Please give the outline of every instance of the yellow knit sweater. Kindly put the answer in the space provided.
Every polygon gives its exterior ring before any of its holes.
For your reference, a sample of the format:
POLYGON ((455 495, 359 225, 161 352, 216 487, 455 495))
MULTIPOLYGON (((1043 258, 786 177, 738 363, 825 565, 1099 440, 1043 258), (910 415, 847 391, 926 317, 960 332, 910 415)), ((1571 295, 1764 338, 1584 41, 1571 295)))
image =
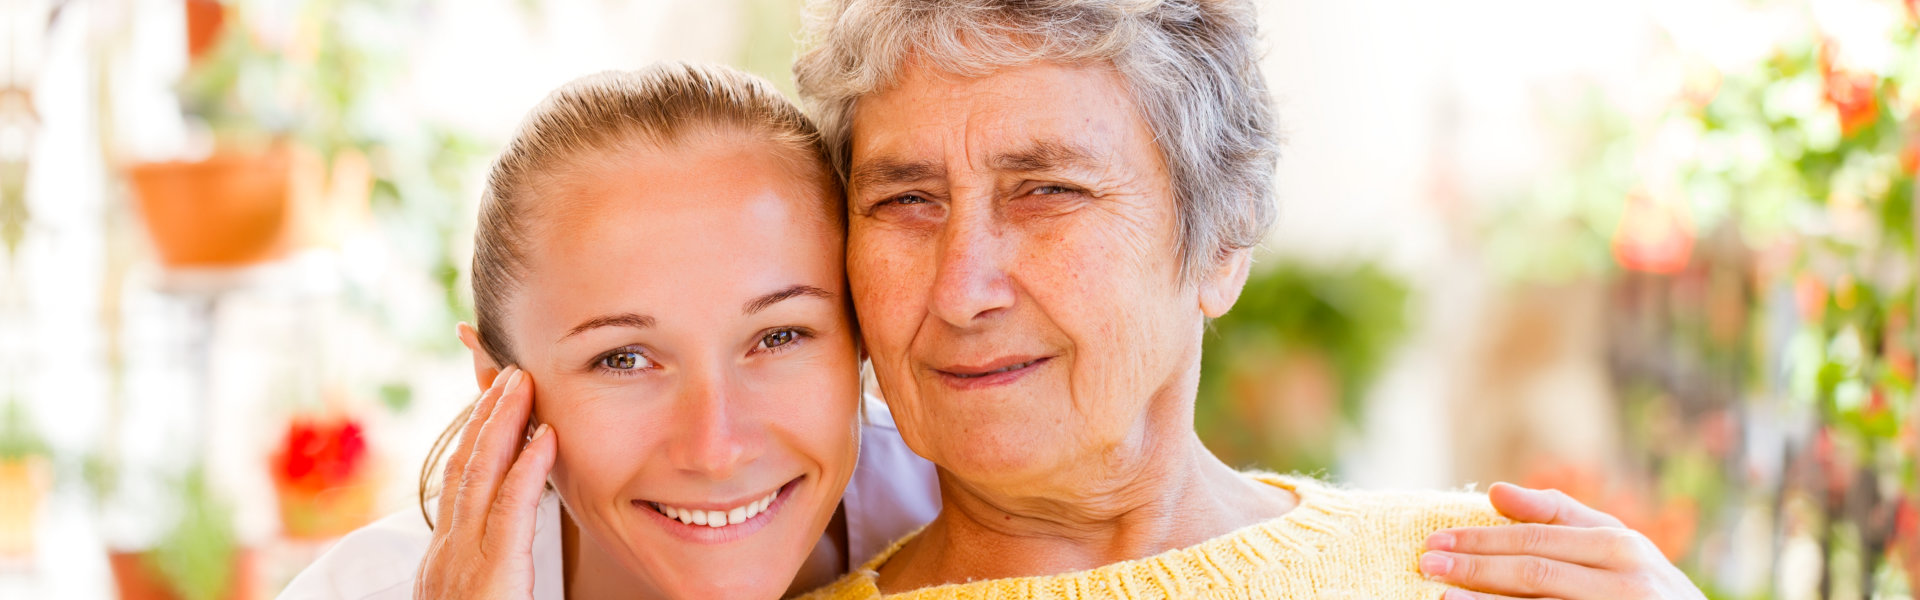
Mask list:
MULTIPOLYGON (((1442 528, 1501 525, 1511 523, 1496 513, 1483 494, 1452 492, 1366 492, 1339 489, 1310 478, 1249 473, 1250 478, 1294 491, 1301 500, 1293 510, 1275 519, 1251 525, 1194 546, 1079 572, 942 585, 885 597, 898 600, 1079 599, 1106 598, 1143 599, 1435 599, 1446 588, 1418 572, 1417 562, 1429 534, 1442 528)), ((878 569, 912 535, 839 581, 802 597, 806 600, 861 600, 882 597, 875 584, 878 569)))

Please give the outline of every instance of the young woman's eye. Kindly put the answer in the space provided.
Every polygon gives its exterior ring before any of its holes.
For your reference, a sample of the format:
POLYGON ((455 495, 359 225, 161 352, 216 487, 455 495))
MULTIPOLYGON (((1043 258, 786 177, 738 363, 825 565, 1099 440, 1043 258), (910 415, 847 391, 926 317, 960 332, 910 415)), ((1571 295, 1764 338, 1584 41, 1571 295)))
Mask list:
POLYGON ((641 352, 634 350, 618 350, 605 355, 599 360, 597 365, 601 368, 614 371, 627 372, 642 370, 652 367, 653 363, 641 352))
POLYGON ((787 328, 772 331, 763 335, 758 345, 761 350, 776 350, 790 345, 806 336, 805 333, 796 329, 787 328))

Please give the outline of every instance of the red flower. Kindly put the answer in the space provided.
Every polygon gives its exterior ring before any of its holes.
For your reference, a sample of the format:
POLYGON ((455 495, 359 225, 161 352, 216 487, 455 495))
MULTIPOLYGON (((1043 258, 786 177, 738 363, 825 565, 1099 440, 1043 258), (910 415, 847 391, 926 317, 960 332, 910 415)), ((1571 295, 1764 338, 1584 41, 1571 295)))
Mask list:
POLYGON ((274 458, 277 479, 295 487, 313 490, 329 489, 351 482, 365 461, 367 448, 361 427, 357 422, 344 419, 333 422, 318 422, 298 417, 289 424, 281 446, 274 458))

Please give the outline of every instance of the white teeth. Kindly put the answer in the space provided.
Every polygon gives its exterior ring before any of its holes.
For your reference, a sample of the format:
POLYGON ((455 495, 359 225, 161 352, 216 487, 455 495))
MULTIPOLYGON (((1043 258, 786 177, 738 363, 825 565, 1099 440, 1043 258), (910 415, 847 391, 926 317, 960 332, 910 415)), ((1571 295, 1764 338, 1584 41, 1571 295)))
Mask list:
POLYGON ((685 509, 657 503, 649 503, 661 514, 690 525, 718 528, 741 523, 751 519, 770 508, 772 503, 778 498, 779 489, 766 496, 738 507, 723 511, 685 509))

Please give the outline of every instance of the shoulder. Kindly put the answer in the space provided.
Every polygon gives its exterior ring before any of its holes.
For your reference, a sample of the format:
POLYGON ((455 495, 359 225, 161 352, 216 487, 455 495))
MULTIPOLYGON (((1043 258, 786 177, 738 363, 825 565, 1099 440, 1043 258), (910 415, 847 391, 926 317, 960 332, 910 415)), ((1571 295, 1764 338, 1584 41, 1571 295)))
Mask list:
POLYGON ((431 541, 431 533, 418 511, 402 511, 383 518, 343 537, 290 582, 278 597, 284 600, 325 599, 329 600, 398 599, 410 597, 417 569, 431 541))
POLYGON ((1372 525, 1376 529, 1418 529, 1428 531, 1453 527, 1494 526, 1512 523, 1495 510, 1484 493, 1470 490, 1370 490, 1354 489, 1306 476, 1250 473, 1254 479, 1291 489, 1300 496, 1303 504, 1312 504, 1372 525))
POLYGON ((833 583, 800 596, 796 600, 864 600, 882 598, 871 572, 856 570, 833 583))
MULTIPOLYGON (((411 598, 418 569, 432 541, 432 533, 416 508, 389 515, 342 538, 290 582, 277 597, 292 600, 404 600, 411 598)), ((539 600, 564 599, 562 555, 559 526, 561 509, 558 497, 550 493, 543 496, 538 511, 532 550, 535 576, 534 599, 539 600)))

